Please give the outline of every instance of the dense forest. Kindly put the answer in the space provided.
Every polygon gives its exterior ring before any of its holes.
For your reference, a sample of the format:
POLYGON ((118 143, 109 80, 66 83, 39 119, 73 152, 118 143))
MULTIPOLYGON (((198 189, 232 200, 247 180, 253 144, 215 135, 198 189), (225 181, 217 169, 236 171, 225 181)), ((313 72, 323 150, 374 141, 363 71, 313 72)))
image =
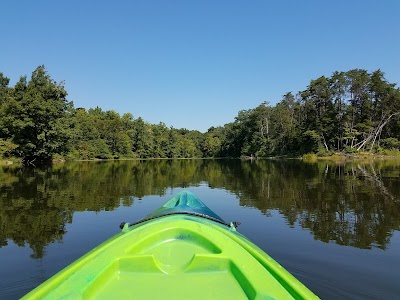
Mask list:
POLYGON ((27 76, 22 76, 14 86, 9 86, 10 79, 0 72, 0 158, 19 157, 25 162, 46 161, 56 158, 79 159, 156 158, 229 157, 252 156, 263 157, 283 155, 295 156, 310 153, 325 155, 335 152, 353 153, 359 151, 378 152, 393 149, 400 150, 400 90, 396 85, 387 81, 382 71, 378 70, 371 73, 362 69, 356 69, 345 72, 334 72, 331 77, 322 76, 310 82, 306 89, 295 94, 288 92, 275 106, 265 102, 253 109, 240 111, 234 121, 221 127, 211 127, 205 134, 194 130, 170 128, 163 123, 151 124, 128 113, 121 115, 114 111, 104 111, 98 107, 89 109, 75 108, 72 102, 67 100, 67 93, 62 82, 58 83, 51 78, 44 66, 40 66, 33 71, 29 81, 27 76))

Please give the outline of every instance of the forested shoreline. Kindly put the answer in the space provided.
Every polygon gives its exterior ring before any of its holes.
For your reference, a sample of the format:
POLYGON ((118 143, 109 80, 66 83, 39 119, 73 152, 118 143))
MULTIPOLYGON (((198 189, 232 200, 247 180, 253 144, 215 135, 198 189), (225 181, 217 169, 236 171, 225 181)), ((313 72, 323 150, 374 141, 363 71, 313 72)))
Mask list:
POLYGON ((51 78, 44 66, 40 66, 33 71, 29 80, 23 75, 14 86, 9 86, 10 79, 0 72, 0 159, 19 158, 24 162, 47 161, 54 159, 110 159, 133 158, 196 158, 253 156, 258 157, 281 156, 298 156, 308 153, 327 155, 338 152, 345 153, 356 153, 360 151, 368 151, 374 153, 400 153, 400 89, 393 83, 387 82, 381 69, 371 72, 361 69, 356 69, 345 72, 335 72, 329 77, 322 76, 310 82, 306 89, 295 94, 288 92, 275 106, 265 102, 253 109, 239 111, 234 121, 223 126, 210 128, 204 133, 194 130, 170 128, 163 123, 151 124, 140 118, 128 113, 121 115, 114 111, 104 111, 99 107, 87 109, 74 107, 73 103, 67 99, 67 93, 62 82, 58 83, 51 78))

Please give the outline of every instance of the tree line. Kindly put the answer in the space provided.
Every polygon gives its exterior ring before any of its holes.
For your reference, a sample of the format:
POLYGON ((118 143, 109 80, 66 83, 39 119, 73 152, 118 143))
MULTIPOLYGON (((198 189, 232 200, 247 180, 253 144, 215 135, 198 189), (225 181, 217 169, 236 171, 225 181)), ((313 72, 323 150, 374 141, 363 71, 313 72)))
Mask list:
POLYGON ((18 157, 28 163, 36 160, 47 161, 56 158, 84 159, 153 158, 230 157, 251 156, 263 157, 282 155, 301 155, 307 153, 315 153, 325 155, 333 152, 382 151, 386 149, 400 149, 400 89, 393 83, 389 83, 380 69, 370 73, 362 69, 356 69, 345 72, 335 72, 329 77, 322 76, 310 82, 306 89, 295 94, 288 92, 275 106, 265 102, 253 109, 240 111, 233 122, 217 127, 211 127, 204 133, 195 130, 168 128, 164 123, 152 124, 144 121, 141 117, 135 118, 129 112, 121 115, 114 111, 104 111, 98 107, 89 109, 75 108, 72 102, 67 100, 67 93, 62 82, 58 83, 51 78, 44 66, 40 66, 33 71, 29 81, 27 76, 22 76, 14 86, 9 86, 10 79, 6 77, 0 71, 0 154, 3 158, 18 157))

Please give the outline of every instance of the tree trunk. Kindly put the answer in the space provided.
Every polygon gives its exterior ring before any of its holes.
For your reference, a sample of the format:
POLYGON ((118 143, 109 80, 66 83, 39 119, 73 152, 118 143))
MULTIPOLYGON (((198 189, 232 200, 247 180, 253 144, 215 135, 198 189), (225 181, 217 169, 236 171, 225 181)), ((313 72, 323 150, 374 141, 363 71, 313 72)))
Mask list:
POLYGON ((325 147, 326 151, 329 151, 328 147, 326 143, 326 141, 323 134, 321 134, 322 140, 323 138, 323 143, 325 147))
MULTIPOLYGON (((383 129, 392 117, 396 115, 400 114, 400 112, 396 112, 398 113, 391 114, 381 125, 380 124, 376 131, 372 145, 370 150, 372 151, 376 140, 378 136, 380 136, 381 133, 383 129)), ((382 119, 381 122, 383 121, 382 119)))

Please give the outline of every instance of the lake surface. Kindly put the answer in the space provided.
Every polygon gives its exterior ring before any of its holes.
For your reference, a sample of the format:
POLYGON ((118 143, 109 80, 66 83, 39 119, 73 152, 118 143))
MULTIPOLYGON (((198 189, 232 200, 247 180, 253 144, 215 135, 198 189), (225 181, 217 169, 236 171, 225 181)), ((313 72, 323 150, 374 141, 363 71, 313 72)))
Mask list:
POLYGON ((46 168, 23 168, 16 166, 0 166, 0 299, 12 299, 20 297, 99 244, 119 231, 121 221, 133 222, 157 208, 175 194, 184 189, 191 191, 226 221, 241 221, 238 230, 254 242, 323 299, 400 299, 400 162, 383 161, 370 164, 359 162, 340 164, 326 162, 306 163, 296 160, 263 160, 251 161, 229 160, 150 160, 146 161, 86 162, 67 163, 46 168))

